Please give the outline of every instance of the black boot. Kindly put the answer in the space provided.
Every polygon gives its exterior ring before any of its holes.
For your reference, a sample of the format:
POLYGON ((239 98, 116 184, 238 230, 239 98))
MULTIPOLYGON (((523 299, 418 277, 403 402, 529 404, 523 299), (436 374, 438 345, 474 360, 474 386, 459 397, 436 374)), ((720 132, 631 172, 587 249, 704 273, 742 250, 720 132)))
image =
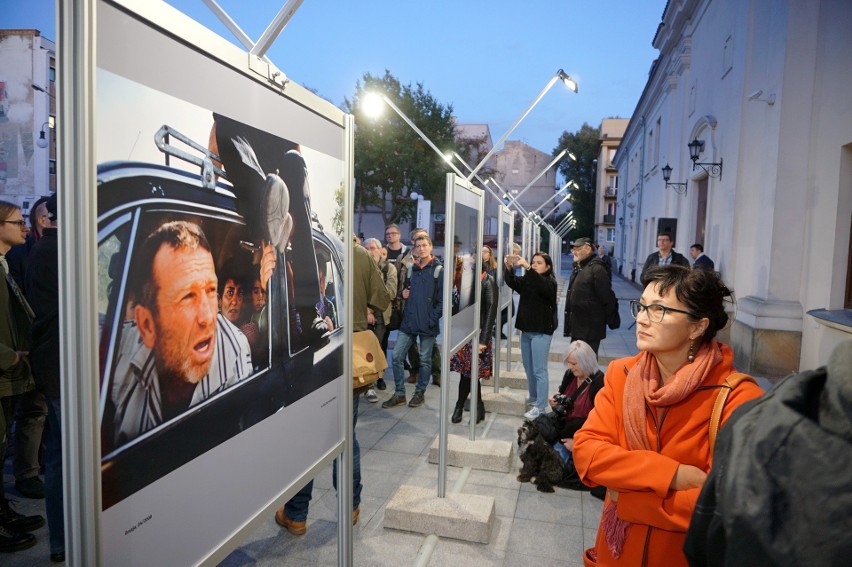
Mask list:
POLYGON ((480 401, 477 405, 477 424, 485 419, 485 410, 484 403, 480 401))
POLYGON ((456 402, 455 408, 451 417, 451 422, 455 424, 460 423, 462 419, 463 411, 463 402, 456 402))

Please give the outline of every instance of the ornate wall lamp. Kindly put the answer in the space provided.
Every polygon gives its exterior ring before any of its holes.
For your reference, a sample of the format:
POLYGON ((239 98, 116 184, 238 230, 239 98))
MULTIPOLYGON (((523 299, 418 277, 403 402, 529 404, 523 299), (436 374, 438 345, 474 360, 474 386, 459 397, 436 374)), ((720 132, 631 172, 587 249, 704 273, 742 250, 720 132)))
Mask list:
POLYGON ((702 163, 697 161, 704 148, 705 144, 703 140, 694 139, 688 146, 691 160, 693 161, 693 171, 696 166, 700 166, 710 177, 716 177, 721 180, 722 176, 723 162, 722 157, 718 163, 702 163))
MULTIPOLYGON (((672 187, 677 194, 685 195, 687 191, 687 182, 679 183, 675 182, 671 184, 669 181, 671 177, 672 169, 668 164, 661 169, 666 188, 672 187)), ((721 163, 720 166, 721 169, 721 163)))

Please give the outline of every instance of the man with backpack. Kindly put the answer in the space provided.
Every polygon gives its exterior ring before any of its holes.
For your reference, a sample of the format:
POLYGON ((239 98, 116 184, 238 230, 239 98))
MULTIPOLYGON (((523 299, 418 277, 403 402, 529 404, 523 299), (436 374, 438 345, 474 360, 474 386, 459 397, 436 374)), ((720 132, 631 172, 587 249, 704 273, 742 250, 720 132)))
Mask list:
POLYGON ((402 318, 392 357, 395 386, 395 394, 381 405, 385 409, 406 403, 404 371, 404 360, 411 346, 419 337, 420 353, 419 373, 413 397, 409 403, 409 407, 420 407, 424 402, 424 393, 431 375, 432 359, 432 352, 439 329, 439 323, 443 307, 443 270, 441 265, 432 254, 432 240, 424 233, 419 233, 414 240, 414 259, 410 272, 406 270, 406 276, 402 291, 402 297, 405 301, 402 318))

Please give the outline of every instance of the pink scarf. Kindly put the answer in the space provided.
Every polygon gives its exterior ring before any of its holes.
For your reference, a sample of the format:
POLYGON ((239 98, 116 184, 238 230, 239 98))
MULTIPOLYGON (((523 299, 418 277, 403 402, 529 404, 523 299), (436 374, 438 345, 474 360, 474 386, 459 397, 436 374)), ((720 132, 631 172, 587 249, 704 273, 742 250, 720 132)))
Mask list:
MULTIPOLYGON (((667 408, 681 402, 696 390, 704 381, 711 370, 723 360, 719 346, 715 340, 711 340, 700 348, 693 361, 683 365, 661 386, 661 378, 656 360, 652 355, 645 353, 629 371, 626 380, 623 399, 623 417, 628 450, 655 450, 647 436, 646 422, 648 405, 657 408, 667 408)), ((618 518, 616 503, 610 500, 603 511, 602 526, 608 547, 614 558, 619 559, 631 524, 618 518)))

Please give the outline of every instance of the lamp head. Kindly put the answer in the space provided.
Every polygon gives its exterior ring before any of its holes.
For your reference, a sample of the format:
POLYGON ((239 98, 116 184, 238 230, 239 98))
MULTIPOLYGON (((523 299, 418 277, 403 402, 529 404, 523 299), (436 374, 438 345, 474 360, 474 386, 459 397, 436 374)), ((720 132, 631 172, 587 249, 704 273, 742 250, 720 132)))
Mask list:
POLYGON ((662 172, 663 178, 666 183, 668 183, 671 177, 672 169, 667 163, 661 170, 662 172))
POLYGON ((695 139, 687 145, 690 153, 690 158, 694 163, 698 160, 700 155, 703 150, 704 145, 704 141, 695 139))
POLYGON ((361 101, 361 107, 363 112, 369 117, 374 119, 382 115, 384 107, 384 102, 381 95, 375 92, 367 92, 361 101))
POLYGON ((48 146, 48 142, 45 135, 45 131, 41 130, 39 137, 40 138, 36 141, 36 145, 40 148, 47 148, 48 146))
POLYGON ((574 80, 561 69, 556 73, 561 81, 571 90, 575 93, 578 93, 578 83, 574 80))

